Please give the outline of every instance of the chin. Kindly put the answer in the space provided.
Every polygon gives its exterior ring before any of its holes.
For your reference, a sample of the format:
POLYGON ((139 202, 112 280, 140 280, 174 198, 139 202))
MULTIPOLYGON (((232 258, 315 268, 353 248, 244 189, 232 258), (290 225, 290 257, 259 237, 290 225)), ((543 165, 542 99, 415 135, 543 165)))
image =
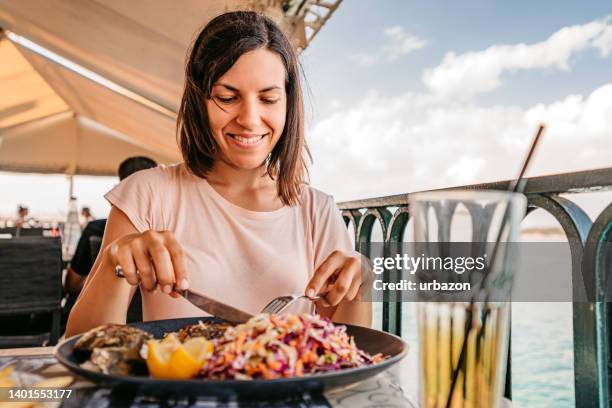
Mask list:
POLYGON ((233 166, 243 170, 255 170, 260 168, 265 165, 265 159, 261 159, 255 160, 249 159, 251 160, 234 160, 231 162, 233 166))

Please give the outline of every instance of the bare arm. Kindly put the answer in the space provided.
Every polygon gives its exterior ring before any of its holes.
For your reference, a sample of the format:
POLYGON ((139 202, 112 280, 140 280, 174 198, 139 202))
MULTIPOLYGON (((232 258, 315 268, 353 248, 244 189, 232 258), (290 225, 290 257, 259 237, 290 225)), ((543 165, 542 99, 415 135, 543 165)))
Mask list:
POLYGON ((118 279, 114 273, 114 265, 109 258, 108 249, 109 244, 124 236, 138 232, 125 214, 113 206, 108 219, 101 247, 102 249, 98 255, 91 272, 88 276, 79 297, 70 314, 67 324, 66 337, 81 333, 102 324, 111 323, 125 324, 128 307, 136 288, 122 279, 118 279))
POLYGON ((88 277, 68 320, 66 335, 69 336, 86 331, 99 325, 111 323, 125 324, 128 307, 136 286, 140 285, 143 290, 151 291, 161 286, 163 292, 173 297, 179 297, 174 288, 187 289, 189 284, 185 271, 183 250, 171 231, 145 231, 140 234, 125 214, 113 206, 106 227, 101 250, 88 277), (116 264, 122 267, 125 279, 118 278, 114 272, 116 264))
POLYGON ((317 305, 317 312, 321 315, 329 318, 336 323, 342 323, 361 326, 370 328, 372 324, 372 304, 368 301, 362 301, 358 298, 353 299, 355 300, 342 302, 337 307, 326 307, 322 305, 317 305))

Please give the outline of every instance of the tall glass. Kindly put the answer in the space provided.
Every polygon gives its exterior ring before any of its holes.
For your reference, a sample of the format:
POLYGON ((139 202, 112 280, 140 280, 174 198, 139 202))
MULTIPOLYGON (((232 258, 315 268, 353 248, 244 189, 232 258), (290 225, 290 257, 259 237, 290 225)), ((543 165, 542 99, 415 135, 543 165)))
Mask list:
POLYGON ((518 241, 519 225, 525 213, 527 199, 521 194, 491 191, 447 191, 415 194, 409 202, 414 228, 414 255, 430 260, 440 259, 456 261, 443 268, 423 268, 415 273, 419 283, 418 300, 418 329, 420 348, 420 392, 421 406, 430 408, 447 407, 497 407, 501 405, 506 370, 509 318, 509 302, 517 256, 516 245, 511 244, 518 241), (466 259, 471 259, 472 270, 458 269, 457 265, 465 265, 466 259))

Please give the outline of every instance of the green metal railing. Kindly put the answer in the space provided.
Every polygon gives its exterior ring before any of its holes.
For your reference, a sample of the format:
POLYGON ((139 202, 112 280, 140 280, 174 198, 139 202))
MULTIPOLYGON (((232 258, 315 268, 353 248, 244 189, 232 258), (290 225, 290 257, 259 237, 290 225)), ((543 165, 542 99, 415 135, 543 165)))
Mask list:
MULTIPOLYGON (((612 202, 601 212, 594 222, 581 207, 569 199, 558 195, 569 193, 574 194, 612 190, 612 167, 594 170, 525 179, 524 192, 528 200, 528 213, 539 207, 550 214, 559 222, 567 238, 570 248, 572 266, 573 308, 574 380, 576 407, 610 407, 612 402, 609 390, 609 379, 612 374, 612 344, 609 340, 612 318, 606 293, 608 285, 608 274, 612 269, 612 258, 609 253, 604 251, 604 243, 612 242, 612 202)), ((379 223, 385 241, 391 243, 403 241, 406 227, 410 218, 410 209, 408 203, 411 193, 338 203, 346 224, 354 227, 356 248, 360 248, 365 243, 371 242, 374 224, 379 223)), ((402 329, 402 302, 383 302, 383 330, 401 335, 402 329)), ((511 180, 491 183, 455 187, 443 190, 467 189, 480 190, 507 190, 511 180)), ((510 396, 510 373, 507 374, 506 395, 510 396)))

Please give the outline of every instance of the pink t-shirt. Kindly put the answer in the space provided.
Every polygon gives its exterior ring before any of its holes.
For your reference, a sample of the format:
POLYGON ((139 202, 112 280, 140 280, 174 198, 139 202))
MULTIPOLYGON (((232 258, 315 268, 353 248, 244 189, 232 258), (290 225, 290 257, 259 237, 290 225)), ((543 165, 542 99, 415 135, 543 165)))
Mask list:
MULTIPOLYGON (((308 186, 302 189, 300 205, 292 207, 287 206, 271 212, 255 212, 232 204, 215 191, 207 181, 190 173, 183 164, 140 171, 130 176, 106 194, 105 198, 126 214, 138 231, 172 231, 186 253, 186 267, 192 290, 202 293, 255 315, 275 296, 304 292, 306 285, 313 273, 333 250, 353 251, 348 231, 332 197, 308 186)), ((148 320, 200 316, 206 314, 182 298, 176 299, 162 293, 153 294, 143 290, 143 319, 148 320)), ((308 311, 311 304, 304 301, 296 311, 308 311)))

